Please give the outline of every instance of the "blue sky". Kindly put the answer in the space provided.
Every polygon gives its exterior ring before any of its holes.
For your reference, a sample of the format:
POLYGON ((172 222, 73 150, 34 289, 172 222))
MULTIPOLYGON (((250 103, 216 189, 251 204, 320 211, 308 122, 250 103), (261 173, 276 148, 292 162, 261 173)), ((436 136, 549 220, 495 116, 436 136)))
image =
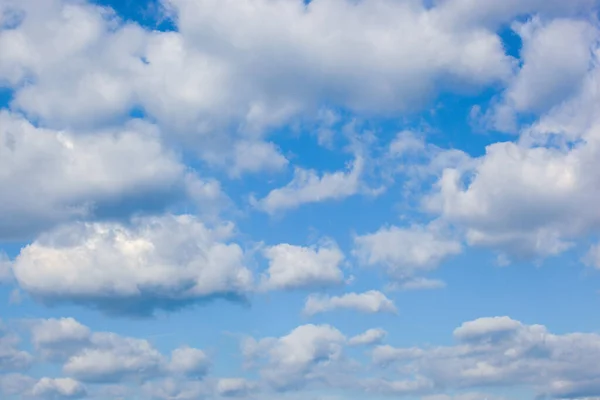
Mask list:
POLYGON ((600 323, 595 316, 600 305, 600 165, 600 90, 598 4, 596 0, 497 1, 451 0, 164 0, 158 1, 0 0, 0 394, 6 399, 147 399, 338 400, 404 398, 411 400, 459 400, 600 399, 600 323))

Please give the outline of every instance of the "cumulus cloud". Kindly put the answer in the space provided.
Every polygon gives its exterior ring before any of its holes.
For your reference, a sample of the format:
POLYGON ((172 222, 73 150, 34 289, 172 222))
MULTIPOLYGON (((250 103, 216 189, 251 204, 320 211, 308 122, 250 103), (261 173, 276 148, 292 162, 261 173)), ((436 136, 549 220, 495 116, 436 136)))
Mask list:
POLYGON ((252 198, 252 203, 258 208, 270 214, 274 214, 281 211, 297 208, 303 204, 342 199, 356 194, 360 189, 360 180, 363 170, 364 160, 358 157, 346 171, 327 172, 319 176, 316 171, 299 168, 295 168, 293 180, 281 188, 273 189, 267 196, 259 200, 252 198))
POLYGON ((85 397, 87 394, 85 387, 79 382, 70 378, 52 378, 44 377, 35 384, 31 390, 32 395, 40 398, 49 399, 77 399, 85 397))
MULTIPOLYGON (((29 321, 32 343, 37 351, 48 360, 62 363, 64 373, 83 382, 98 383, 113 383, 151 379, 168 376, 188 378, 196 378, 205 376, 211 364, 208 357, 202 350, 185 346, 173 350, 170 359, 157 350, 148 340, 123 336, 109 332, 96 332, 72 318, 60 318, 29 321)), ((54 381, 49 381, 42 384, 43 388, 51 388, 56 386, 54 381)))
POLYGON ((559 335, 550 333, 543 325, 527 325, 506 317, 484 318, 464 323, 454 331, 454 337, 458 342, 455 346, 418 348, 394 348, 390 346, 379 346, 373 352, 373 361, 379 364, 397 363, 404 370, 411 371, 432 383, 431 388, 462 389, 479 387, 528 385, 536 388, 539 395, 553 398, 570 399, 599 396, 600 392, 600 382, 597 378, 599 373, 596 361, 600 347, 600 336, 596 334, 574 333, 559 335))
POLYGON ((343 253, 334 242, 324 241, 319 246, 307 247, 297 246, 284 243, 264 249, 264 255, 269 261, 269 266, 264 277, 262 285, 264 289, 286 289, 309 288, 337 285, 342 284, 344 276, 340 267, 344 259, 343 253))
POLYGON ((283 3, 254 0, 243 7, 235 7, 230 2, 170 0, 166 3, 175 14, 176 32, 150 32, 133 23, 120 23, 107 9, 85 3, 51 0, 40 7, 36 0, 4 2, 4 9, 25 10, 25 17, 9 29, 2 30, 0 78, 17 89, 13 106, 53 124, 89 124, 117 118, 137 106, 173 130, 190 129, 201 133, 236 122, 238 126, 250 131, 278 124, 325 101, 358 111, 389 112, 416 108, 436 92, 433 82, 457 81, 464 85, 477 87, 506 79, 512 66, 494 32, 478 28, 439 23, 457 16, 456 7, 438 7, 428 10, 416 2, 400 3, 388 0, 371 3, 313 1, 307 5, 300 0, 283 3))
POLYGON ((220 378, 217 383, 217 388, 216 390, 219 395, 225 397, 242 397, 246 396, 255 390, 256 390, 257 386, 256 384, 245 379, 241 378, 220 378))
POLYGON ((311 295, 307 298, 303 312, 308 316, 340 309, 347 309, 369 314, 387 312, 395 313, 397 310, 393 302, 382 293, 378 291, 372 290, 364 293, 348 293, 341 296, 311 295))
POLYGON ((164 208, 175 200, 185 198, 188 185, 198 179, 190 176, 175 154, 163 147, 155 127, 143 121, 133 121, 119 129, 82 134, 33 127, 30 122, 3 109, 0 113, 0 168, 4 171, 0 176, 0 187, 6 188, 0 192, 0 218, 3 222, 0 228, 0 239, 22 239, 60 222, 87 217, 111 217, 164 208), (150 202, 141 202, 137 200, 153 198, 150 202))
POLYGON ((227 224, 210 229, 193 216, 185 215, 165 215, 158 217, 137 218, 129 225, 114 223, 81 223, 65 225, 44 235, 23 249, 14 262, 13 269, 17 281, 22 289, 44 303, 68 302, 96 307, 103 311, 114 314, 127 314, 148 315, 159 309, 169 309, 200 301, 221 297, 226 298, 239 298, 252 288, 252 273, 244 265, 244 254, 240 246, 230 242, 233 226, 227 224))
MULTIPOLYGON (((544 112, 537 121, 521 129, 518 141, 493 143, 487 147, 484 155, 473 159, 459 168, 450 166, 443 171, 433 194, 424 201, 424 207, 464 230, 468 244, 490 247, 514 259, 541 258, 559 254, 570 248, 576 240, 598 228, 600 219, 596 206, 600 197, 597 189, 600 179, 597 165, 600 121, 596 111, 600 101, 599 90, 600 74, 597 44, 590 45, 588 25, 574 22, 563 34, 581 38, 568 46, 581 55, 576 58, 576 75, 581 84, 574 84, 564 93, 558 89, 554 106, 544 112)), ((556 31, 564 21, 556 24, 534 28, 530 35, 563 35, 556 31)), ((546 79, 542 73, 530 72, 538 79, 546 79)), ((555 84, 562 82, 563 72, 552 72, 562 77, 555 84)), ((539 94, 545 99, 552 96, 539 94)))
POLYGON ((43 358, 55 361, 63 361, 76 352, 82 347, 90 344, 91 333, 91 329, 72 318, 61 318, 59 319, 50 319, 34 321, 31 325, 31 341, 35 348, 43 358))
POLYGON ((371 345, 379 343, 387 336, 387 332, 383 329, 379 328, 370 329, 361 334, 357 335, 353 337, 348 340, 348 344, 352 346, 365 345, 371 345))
POLYGON ((202 350, 188 347, 181 347, 173 351, 171 355, 171 360, 169 364, 169 370, 176 374, 180 374, 185 376, 200 377, 204 376, 208 371, 211 365, 210 359, 208 357, 202 350))
POLYGON ((593 51, 598 33, 591 23, 582 20, 558 19, 545 23, 537 17, 523 24, 515 24, 514 28, 523 39, 523 47, 521 51, 521 60, 523 65, 507 89, 503 99, 492 111, 490 123, 498 130, 514 131, 517 126, 517 113, 532 113, 539 114, 550 109, 576 93, 583 83, 593 59, 593 51))
POLYGON ((404 280, 412 278, 415 274, 432 269, 449 256, 459 254, 462 250, 461 243, 444 232, 438 224, 433 223, 424 226, 415 225, 404 228, 394 226, 381 228, 373 233, 354 237, 354 254, 363 265, 370 266, 379 266, 385 269, 389 276, 398 280, 404 280))
POLYGON ((343 357, 343 346, 346 341, 345 336, 338 330, 328 325, 314 325, 310 324, 299 326, 288 334, 279 338, 265 338, 257 341, 251 338, 243 342, 243 353, 247 359, 261 361, 265 358, 265 362, 260 363, 260 373, 267 383, 278 390, 298 389, 304 387, 308 382, 327 378, 327 370, 343 357))
POLYGON ((29 390, 35 385, 36 381, 35 379, 25 375, 17 373, 9 373, 0 375, 0 393, 1 393, 7 396, 10 396, 22 394, 29 390))
POLYGON ((31 364, 34 358, 27 352, 19 349, 20 337, 6 328, 0 320, 0 372, 6 372, 17 371, 27 369, 31 364))

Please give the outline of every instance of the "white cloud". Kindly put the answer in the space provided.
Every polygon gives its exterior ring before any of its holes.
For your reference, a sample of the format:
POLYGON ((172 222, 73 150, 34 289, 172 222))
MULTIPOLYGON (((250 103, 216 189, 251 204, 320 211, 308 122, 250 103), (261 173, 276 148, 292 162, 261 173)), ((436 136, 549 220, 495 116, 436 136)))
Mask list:
POLYGON ((260 373, 267 383, 279 390, 300 389, 310 381, 327 378, 326 370, 342 358, 343 345, 346 341, 345 336, 336 329, 328 325, 314 325, 310 324, 300 326, 281 338, 266 338, 259 341, 248 339, 243 343, 243 351, 246 358, 258 360, 266 359, 266 364, 260 368, 260 373))
MULTIPOLYGON (((209 358, 202 350, 185 346, 172 350, 170 360, 155 348, 148 340, 123 336, 109 332, 93 332, 86 326, 72 318, 61 318, 29 321, 31 333, 31 341, 35 349, 47 360, 62 363, 64 372, 80 381, 105 384, 111 383, 143 380, 166 376, 196 378, 205 376, 211 364, 209 358)), ((44 388, 54 385, 53 380, 42 384, 44 388)))
POLYGON ((188 347, 183 347, 176 349, 172 352, 171 359, 169 366, 169 370, 175 373, 194 377, 203 376, 207 373, 211 363, 209 358, 202 350, 188 347))
POLYGON ((270 214, 274 214, 283 211, 296 208, 304 204, 343 199, 358 193, 360 189, 360 180, 364 166, 364 160, 358 157, 346 171, 338 171, 331 173, 327 172, 320 176, 313 170, 308 170, 300 168, 295 169, 293 179, 286 186, 272 190, 267 196, 259 200, 251 199, 255 207, 270 214))
POLYGON ((191 380, 182 381, 172 378, 168 378, 157 381, 152 381, 146 382, 142 385, 142 389, 145 398, 161 400, 170 400, 174 399, 183 400, 195 400, 199 398, 205 398, 214 394, 213 385, 209 385, 206 381, 191 380))
POLYGON ((497 386, 514 387, 525 385, 535 388, 540 396, 548 395, 552 398, 570 399, 600 395, 600 384, 597 360, 600 349, 600 336, 596 334, 574 333, 559 335, 550 333, 543 325, 526 325, 506 317, 477 319, 465 323, 453 332, 458 344, 446 347, 406 348, 395 348, 388 346, 377 347, 373 352, 373 361, 379 364, 397 363, 402 366, 401 370, 416 374, 431 382, 433 387, 442 387, 447 390, 497 386))
POLYGON ((245 379, 239 378, 222 378, 218 380, 216 390, 219 395, 225 397, 242 397, 246 396, 252 392, 257 388, 256 384, 245 379))
POLYGON ((417 278, 413 278, 403 282, 395 282, 389 285, 389 289, 410 290, 425 290, 440 289, 446 287, 446 283, 440 280, 419 277, 417 278))
POLYGON ((374 313, 389 312, 394 313, 397 311, 394 303, 379 291, 372 290, 362 293, 348 293, 341 296, 312 295, 307 298, 303 312, 307 315, 314 315, 320 313, 328 312, 340 309, 346 309, 353 310, 364 313, 374 313))
POLYGON ((65 373, 82 381, 104 383, 125 381, 130 379, 154 377, 160 375, 165 364, 164 356, 159 352, 146 340, 119 336, 113 333, 96 332, 91 339, 92 345, 88 347, 84 347, 66 361, 63 367, 65 373))
POLYGON ((370 329, 361 334, 357 335, 353 337, 348 340, 348 344, 352 346, 365 345, 370 345, 379 343, 387 336, 387 332, 379 327, 374 329, 370 329))
POLYGON ((19 349, 20 339, 17 335, 9 331, 2 325, 0 320, 0 372, 9 372, 27 369, 31 364, 34 358, 27 352, 19 349))
POLYGON ((85 387, 79 382, 70 378, 53 378, 43 377, 33 387, 31 390, 31 394, 36 397, 52 399, 76 399, 85 397, 87 394, 85 387))
POLYGON ((59 131, 37 128, 21 117, 3 110, 0 114, 0 180, 0 218, 3 222, 0 228, 0 238, 26 238, 30 235, 61 221, 90 216, 118 216, 133 212, 132 207, 137 212, 165 207, 176 198, 185 198, 186 186, 194 181, 174 153, 163 148, 155 127, 142 121, 132 121, 120 129, 78 134, 68 131, 59 131), (137 200, 151 197, 156 200, 144 203, 137 200))
POLYGON ((34 321, 31 326, 31 342, 43 358, 58 361, 63 361, 76 352, 83 346, 88 345, 91 337, 91 329, 72 318, 61 318, 59 319, 50 319, 34 321))
POLYGON ((523 65, 507 89, 503 100, 491 112, 496 114, 489 116, 497 129, 512 131, 516 126, 516 113, 540 113, 548 110, 576 93, 581 87, 592 62, 592 52, 598 33, 590 23, 579 20, 559 19, 544 23, 539 18, 535 18, 523 24, 518 24, 514 27, 523 40, 523 48, 520 55, 523 65))
POLYGON ((281 289, 310 288, 343 284, 344 275, 340 268, 345 256, 334 242, 326 241, 317 246, 309 247, 296 246, 288 244, 281 244, 264 249, 264 255, 269 261, 269 267, 264 277, 262 285, 264 289, 281 289))
POLYGON ((313 1, 308 7, 301 0, 282 3, 254 0, 239 8, 231 2, 172 0, 167 2, 177 15, 178 32, 148 32, 131 23, 119 25, 107 10, 84 3, 51 0, 40 6, 39 1, 5 2, 3 6, 26 10, 26 15, 21 24, 9 30, 3 30, 0 39, 0 77, 18 88, 14 104, 31 115, 55 124, 85 124, 114 119, 138 104, 162 124, 180 132, 187 128, 201 134, 235 122, 245 130, 254 130, 281 122, 324 101, 357 111, 389 112, 416 108, 437 91, 432 82, 456 81, 468 86, 479 86, 505 79, 510 72, 510 60, 504 54, 501 42, 491 31, 439 23, 442 19, 458 14, 441 6, 429 11, 416 2, 381 1, 376 4, 365 3, 313 1), (33 84, 20 86, 27 77, 33 84))
POLYGON ((167 309, 217 297, 243 296, 252 286, 252 273, 244 265, 244 254, 240 246, 230 242, 233 226, 226 224, 210 229, 194 217, 187 215, 176 216, 167 215, 159 217, 136 218, 131 225, 122 225, 115 223, 82 223, 66 225, 45 234, 33 243, 22 249, 13 266, 15 277, 21 288, 43 302, 71 302, 84 305, 91 305, 109 313, 124 314, 150 314, 159 309, 167 309))
POLYGON ((600 269, 600 244, 596 244, 591 246, 586 254, 583 259, 584 263, 589 266, 591 266, 595 268, 600 269))
POLYGON ((449 256, 459 254, 462 249, 461 243, 449 236, 435 222, 425 226, 414 225, 406 228, 393 227, 383 227, 375 233, 355 237, 354 241, 355 245, 354 254, 362 264, 369 266, 382 266, 393 279, 403 280, 411 278, 414 274, 432 269, 449 256))
POLYGON ((592 188, 598 179, 595 167, 597 156, 596 146, 583 144, 575 146, 572 150, 565 150, 526 146, 507 142, 487 146, 486 153, 475 170, 469 172, 474 178, 465 185, 466 176, 453 169, 445 170, 438 184, 439 192, 427 200, 426 207, 441 213, 448 220, 465 227, 467 240, 472 245, 481 245, 494 247, 517 257, 547 256, 557 254, 567 249, 570 244, 563 239, 579 235, 600 221, 595 204, 600 195, 592 188))
POLYGON ((23 394, 24 393, 32 388, 36 382, 35 379, 28 376, 16 373, 9 373, 0 375, 0 393, 7 395, 7 396, 23 394))
POLYGON ((230 174, 234 176, 240 176, 242 172, 248 172, 275 171, 280 170, 288 165, 288 161, 284 156, 280 154, 279 150, 273 143, 244 141, 237 141, 234 146, 233 162, 230 168, 230 174))

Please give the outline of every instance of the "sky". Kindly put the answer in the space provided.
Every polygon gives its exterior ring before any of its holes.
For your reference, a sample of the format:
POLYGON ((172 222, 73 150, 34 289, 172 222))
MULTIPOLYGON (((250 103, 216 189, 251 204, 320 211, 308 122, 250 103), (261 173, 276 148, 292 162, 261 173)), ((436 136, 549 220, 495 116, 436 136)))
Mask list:
POLYGON ((600 29, 597 0, 0 0, 0 395, 1 399, 312 400, 600 400, 600 29))

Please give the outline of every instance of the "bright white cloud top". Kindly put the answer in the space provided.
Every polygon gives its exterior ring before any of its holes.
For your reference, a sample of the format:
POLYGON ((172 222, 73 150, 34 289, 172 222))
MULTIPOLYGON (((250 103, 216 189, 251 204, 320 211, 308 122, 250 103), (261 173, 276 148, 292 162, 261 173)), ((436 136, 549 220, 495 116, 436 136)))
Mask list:
POLYGON ((405 398, 409 400, 591 400, 600 398, 600 324, 596 317, 600 299, 600 35, 598 0, 143 0, 0 0, 0 300, 0 395, 1 399, 342 400, 405 398))

